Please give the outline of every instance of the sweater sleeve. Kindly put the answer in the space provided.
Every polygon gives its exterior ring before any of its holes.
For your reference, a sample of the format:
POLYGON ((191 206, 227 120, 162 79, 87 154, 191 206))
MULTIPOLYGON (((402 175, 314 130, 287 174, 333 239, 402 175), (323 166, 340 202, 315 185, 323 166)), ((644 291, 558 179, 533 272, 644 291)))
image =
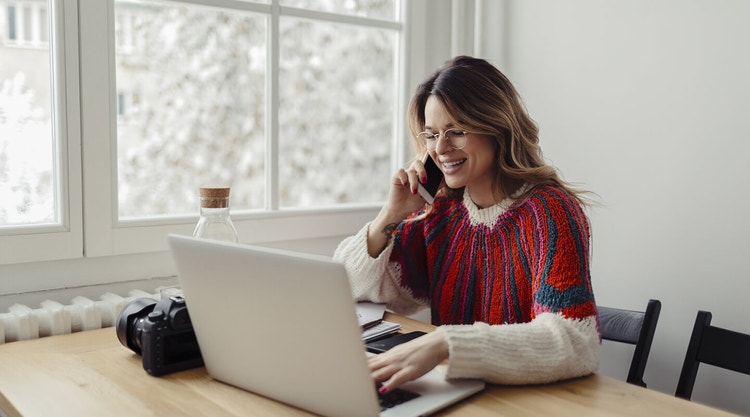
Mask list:
POLYGON ((436 331, 442 332, 448 341, 449 349, 449 357, 446 378, 480 378, 493 383, 514 385, 547 383, 587 375, 595 371, 599 364, 600 340, 595 316, 579 319, 564 318, 562 314, 544 313, 527 323, 500 325, 491 325, 481 322, 477 322, 471 325, 448 325, 438 327, 436 331))
POLYGON ((400 314, 412 314, 425 307, 424 302, 416 299, 408 288, 403 287, 398 284, 401 280, 401 273, 398 264, 389 261, 393 250, 393 242, 390 242, 377 258, 370 257, 367 248, 367 237, 370 223, 368 223, 354 235, 347 238, 341 242, 334 253, 333 260, 342 263, 347 271, 353 295, 356 301, 370 301, 378 303, 385 303, 390 310, 400 314))

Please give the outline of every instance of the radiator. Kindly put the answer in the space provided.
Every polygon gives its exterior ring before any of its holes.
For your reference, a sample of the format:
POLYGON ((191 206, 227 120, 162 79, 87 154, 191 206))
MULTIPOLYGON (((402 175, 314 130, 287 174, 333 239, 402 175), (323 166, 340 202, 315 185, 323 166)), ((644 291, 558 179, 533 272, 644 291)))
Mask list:
POLYGON ((114 326, 122 309, 131 301, 137 298, 145 297, 159 299, 159 291, 152 293, 136 289, 129 291, 125 297, 109 292, 102 294, 99 300, 94 300, 81 296, 74 297, 69 304, 62 304, 56 301, 48 300, 42 302, 38 308, 32 308, 23 304, 16 304, 9 307, 6 313, 0 313, 0 344, 17 341, 71 333, 114 326))

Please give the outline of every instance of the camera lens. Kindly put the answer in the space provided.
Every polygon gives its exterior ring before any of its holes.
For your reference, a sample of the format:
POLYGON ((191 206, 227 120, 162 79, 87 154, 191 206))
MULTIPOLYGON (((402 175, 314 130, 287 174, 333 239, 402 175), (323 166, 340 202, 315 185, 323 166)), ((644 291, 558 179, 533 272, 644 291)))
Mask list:
POLYGON ((137 354, 141 355, 141 337, 142 327, 140 324, 153 310, 157 301, 150 298, 139 298, 132 301, 124 307, 119 316, 116 326, 117 337, 122 345, 127 347, 137 354))

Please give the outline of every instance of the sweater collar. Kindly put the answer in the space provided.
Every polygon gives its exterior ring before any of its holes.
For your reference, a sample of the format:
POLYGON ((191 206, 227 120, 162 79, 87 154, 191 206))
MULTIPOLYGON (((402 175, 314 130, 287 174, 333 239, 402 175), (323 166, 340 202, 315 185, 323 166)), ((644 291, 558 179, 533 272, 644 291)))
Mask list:
POLYGON ((515 193, 492 206, 484 208, 479 208, 472 200, 470 196, 469 187, 465 187, 463 195, 463 203, 469 213, 469 217, 472 225, 481 225, 493 227, 500 216, 507 211, 514 204, 518 197, 524 194, 530 188, 527 182, 515 193))

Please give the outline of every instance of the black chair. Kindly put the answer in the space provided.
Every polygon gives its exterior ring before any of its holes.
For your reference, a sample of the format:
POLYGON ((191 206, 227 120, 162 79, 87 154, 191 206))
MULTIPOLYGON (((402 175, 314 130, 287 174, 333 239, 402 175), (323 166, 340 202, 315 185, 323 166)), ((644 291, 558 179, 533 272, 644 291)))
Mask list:
POLYGON ((599 323, 602 339, 635 345, 635 348, 626 382, 640 386, 647 387, 643 378, 661 308, 661 301, 652 299, 648 302, 645 312, 620 309, 601 306, 597 306, 599 317, 599 323))
POLYGON ((699 367, 700 362, 749 375, 750 375, 750 334, 746 334, 724 329, 710 325, 712 317, 711 312, 699 311, 696 318, 678 383, 675 396, 690 400, 699 367))

